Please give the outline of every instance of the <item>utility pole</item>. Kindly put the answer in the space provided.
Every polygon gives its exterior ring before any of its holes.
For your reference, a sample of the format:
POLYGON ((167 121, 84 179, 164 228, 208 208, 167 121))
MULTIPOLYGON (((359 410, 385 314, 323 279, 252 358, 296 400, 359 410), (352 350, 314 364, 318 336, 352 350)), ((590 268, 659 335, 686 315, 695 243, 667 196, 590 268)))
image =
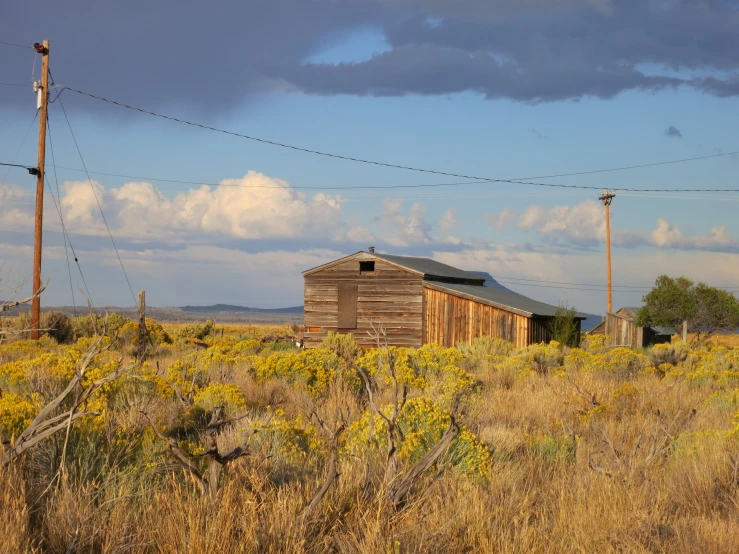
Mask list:
POLYGON ((45 153, 48 99, 49 95, 48 87, 49 67, 49 40, 44 40, 42 44, 34 44, 35 50, 42 55, 41 82, 37 90, 38 96, 37 106, 39 111, 38 162, 35 215, 34 248, 33 291, 31 322, 31 338, 37 341, 39 337, 40 319, 41 264, 42 246, 43 198, 44 194, 45 172, 45 153))
POLYGON ((611 264, 610 231, 610 207, 612 200, 617 194, 613 193, 606 189, 607 190, 603 194, 599 196, 599 200, 601 200, 605 207, 606 235, 607 274, 607 287, 608 291, 607 304, 607 312, 611 313, 613 311, 612 300, 612 273, 611 264))

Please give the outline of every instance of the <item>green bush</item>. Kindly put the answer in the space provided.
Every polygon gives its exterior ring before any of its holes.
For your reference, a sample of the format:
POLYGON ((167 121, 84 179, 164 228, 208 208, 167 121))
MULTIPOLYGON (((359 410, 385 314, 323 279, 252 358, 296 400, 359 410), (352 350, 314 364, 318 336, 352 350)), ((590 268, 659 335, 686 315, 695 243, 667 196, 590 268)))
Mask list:
POLYGON ((50 311, 41 314, 41 328, 45 329, 46 334, 54 339, 60 344, 73 342, 75 338, 74 333, 74 327, 71 318, 65 312, 59 311, 50 311))
POLYGON ((195 323, 181 328, 176 334, 178 338, 187 339, 203 340, 213 332, 215 328, 215 324, 212 320, 208 320, 203 323, 195 323))
POLYGON ((331 351, 335 353, 346 362, 349 367, 362 353, 362 350, 359 344, 351 333, 347 334, 342 334, 329 332, 327 336, 321 343, 318 348, 331 351))
POLYGON ((512 343, 503 339, 486 336, 475 338, 471 343, 462 343, 456 346, 466 356, 478 357, 489 356, 508 356, 513 351, 514 347, 512 343))

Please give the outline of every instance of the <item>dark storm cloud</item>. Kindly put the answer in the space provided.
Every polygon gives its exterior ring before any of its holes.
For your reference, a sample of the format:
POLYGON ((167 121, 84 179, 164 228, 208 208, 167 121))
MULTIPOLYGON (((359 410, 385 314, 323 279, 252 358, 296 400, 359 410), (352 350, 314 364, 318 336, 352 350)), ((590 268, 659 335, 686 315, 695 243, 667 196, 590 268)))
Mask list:
POLYGON ((739 70, 739 1, 695 1, 651 2, 643 0, 604 1, 526 1, 518 3, 482 0, 443 2, 439 0, 387 0, 385 4, 415 10, 414 16, 392 21, 383 27, 391 49, 363 63, 335 65, 312 65, 280 69, 280 75, 308 93, 321 94, 339 93, 373 95, 440 94, 473 90, 489 98, 507 98, 527 102, 556 101, 590 96, 609 98, 627 90, 651 90, 684 85, 718 96, 731 96, 739 93, 739 79, 719 76, 739 70), (715 72, 716 76, 695 78, 689 75, 692 70, 715 72), (673 76, 659 76, 662 68, 673 71, 673 76))
MULTIPOLYGON (((382 7, 368 0, 220 0, 209 3, 193 0, 173 0, 110 2, 87 0, 54 1, 38 0, 33 2, 7 2, 0 15, 0 36, 5 42, 30 43, 46 38, 51 40, 51 64, 56 82, 149 108, 167 104, 182 105, 216 113, 227 111, 250 93, 274 87, 275 83, 266 81, 267 68, 275 65, 296 66, 323 45, 342 38, 353 29, 379 20, 382 7)), ((30 82, 33 51, 0 46, 1 81, 19 83, 30 82)), ((27 105, 31 93, 22 94, 14 90, 0 90, 0 104, 27 105)), ((91 109, 95 102, 85 99, 83 104, 91 109)), ((76 98, 75 106, 84 101, 76 98)), ((40 59, 35 68, 38 75, 40 59)))
MULTIPOLYGON (((11 42, 31 42, 47 37, 52 40, 52 64, 56 81, 151 108, 164 104, 185 105, 216 114, 229 110, 253 92, 282 89, 320 95, 345 94, 365 96, 438 95, 472 90, 488 98, 505 98, 532 103, 596 97, 610 98, 626 90, 658 90, 666 87, 687 86, 718 97, 739 95, 739 53, 739 0, 668 1, 628 0, 456 0, 265 0, 204 2, 165 0, 153 3, 140 1, 114 3, 77 0, 65 3, 42 0, 10 3, 0 20, 0 36, 11 42), (356 31, 370 27, 383 30, 390 49, 363 62, 333 65, 305 63, 310 56, 356 31), (660 74, 661 67, 671 71, 670 75, 660 74)), ((0 57, 4 81, 25 82, 30 74, 32 52, 2 47, 0 57)), ((14 106, 27 99, 15 91, 0 91, 0 106, 14 106)))
POLYGON ((667 137, 676 138, 683 138, 683 136, 679 129, 678 129, 674 126, 670 125, 664 132, 664 133, 667 137))

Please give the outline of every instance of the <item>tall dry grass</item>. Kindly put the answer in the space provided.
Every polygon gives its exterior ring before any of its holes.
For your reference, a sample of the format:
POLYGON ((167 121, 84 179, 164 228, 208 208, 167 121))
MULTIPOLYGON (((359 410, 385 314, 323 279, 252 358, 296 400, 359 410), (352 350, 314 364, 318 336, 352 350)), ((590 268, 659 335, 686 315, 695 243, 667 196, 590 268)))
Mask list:
MULTIPOLYGON (((465 366, 478 382, 479 392, 462 408, 461 421, 491 452, 490 472, 480 476, 465 475, 452 468, 423 475, 406 507, 395 512, 382 501, 383 452, 365 458, 341 455, 338 480, 314 513, 304 521, 299 514, 325 477, 325 454, 319 450, 294 461, 281 460, 275 445, 266 439, 256 443, 253 453, 228 465, 216 499, 205 498, 136 414, 141 405, 157 416, 174 410, 175 401, 162 402, 134 387, 121 391, 109 406, 111 426, 125 426, 130 440, 139 436, 140 445, 115 456, 106 455, 106 432, 78 430, 70 444, 70 461, 63 469, 52 466, 58 439, 0 472, 0 552, 165 553, 378 553, 385 554, 470 552, 480 553, 691 552, 733 553, 739 550, 739 447, 733 418, 739 407, 731 396, 737 385, 715 379, 686 379, 685 375, 653 372, 609 373, 586 368, 522 370, 504 360, 518 354, 488 344, 469 349, 465 366)), ((251 404, 283 409, 288 418, 310 415, 309 400, 279 378, 260 382, 241 361, 237 366, 210 371, 209 376, 236 385, 251 404)), ((367 404, 347 389, 338 389, 316 407, 327 422, 348 413, 350 422, 359 419, 367 404)), ((184 356, 172 348, 158 359, 163 370, 184 356)), ((389 389, 377 391, 380 404, 391 401, 389 389)), ((222 438, 224 444, 236 444, 236 430, 222 438)))

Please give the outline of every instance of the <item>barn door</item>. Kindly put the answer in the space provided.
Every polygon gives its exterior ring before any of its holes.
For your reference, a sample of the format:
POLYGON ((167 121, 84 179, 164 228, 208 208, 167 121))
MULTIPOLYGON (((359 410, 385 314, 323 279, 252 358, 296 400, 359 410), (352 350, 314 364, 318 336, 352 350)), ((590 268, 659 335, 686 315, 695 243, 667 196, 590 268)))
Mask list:
POLYGON ((338 329, 344 330, 357 329, 357 314, 358 284, 340 284, 338 288, 338 329))

